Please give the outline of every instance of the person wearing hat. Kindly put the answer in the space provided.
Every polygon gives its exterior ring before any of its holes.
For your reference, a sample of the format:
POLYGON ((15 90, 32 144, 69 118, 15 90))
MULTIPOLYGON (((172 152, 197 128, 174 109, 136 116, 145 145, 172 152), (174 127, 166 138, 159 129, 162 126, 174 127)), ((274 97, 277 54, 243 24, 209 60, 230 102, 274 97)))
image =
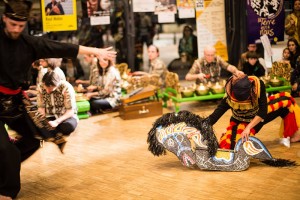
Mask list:
POLYGON ((0 118, 0 195, 0 199, 11 199, 16 197, 20 190, 20 170, 21 162, 25 160, 33 154, 40 147, 40 141, 33 136, 39 131, 25 110, 23 102, 24 97, 23 92, 28 86, 28 76, 32 63, 36 60, 43 58, 77 57, 78 54, 95 54, 100 60, 107 59, 114 59, 117 53, 110 48, 101 49, 53 41, 40 37, 36 37, 23 33, 31 10, 32 2, 28 0, 4 0, 5 6, 0 25, 0 118), (9 136, 5 128, 5 124, 22 136, 14 145, 9 139, 9 136))
POLYGON ((234 149, 236 143, 241 137, 244 142, 248 140, 249 136, 253 136, 259 132, 263 125, 271 121, 280 116, 283 121, 280 131, 281 137, 284 137, 279 141, 284 145, 289 147, 291 142, 296 142, 300 141, 300 135, 298 131, 300 124, 300 109, 291 95, 287 92, 283 92, 267 97, 264 82, 255 76, 241 75, 243 76, 233 76, 228 79, 225 88, 226 92, 225 96, 212 114, 207 117, 207 119, 211 125, 214 125, 223 114, 229 109, 231 109, 232 113, 229 126, 227 127, 227 131, 221 137, 219 147, 225 149, 234 149))

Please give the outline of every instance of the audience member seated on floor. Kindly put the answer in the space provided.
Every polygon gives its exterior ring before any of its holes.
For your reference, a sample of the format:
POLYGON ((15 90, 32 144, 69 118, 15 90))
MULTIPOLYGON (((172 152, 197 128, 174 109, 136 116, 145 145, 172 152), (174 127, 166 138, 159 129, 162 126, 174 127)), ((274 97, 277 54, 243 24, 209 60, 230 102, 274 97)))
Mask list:
POLYGON ((256 76, 258 77, 265 76, 265 70, 263 66, 262 66, 258 60, 258 54, 255 52, 251 52, 251 51, 246 54, 246 62, 243 64, 242 71, 249 76, 256 76))
POLYGON ((158 75, 160 78, 160 85, 164 86, 165 84, 165 79, 167 71, 167 68, 165 64, 159 57, 159 50, 156 46, 152 45, 151 44, 148 48, 148 56, 150 63, 150 67, 148 74, 147 72, 139 71, 133 72, 132 76, 137 76, 154 75, 158 75))
POLYGON ((197 38, 193 33, 193 29, 191 26, 187 25, 185 25, 183 31, 183 35, 181 39, 179 41, 178 52, 180 57, 182 57, 184 55, 188 56, 187 57, 187 61, 191 61, 192 62, 196 59, 198 58, 198 53, 197 38))
POLYGON ((216 50, 215 48, 211 46, 207 46, 204 50, 204 57, 195 60, 190 70, 187 74, 185 78, 186 80, 191 81, 196 80, 197 84, 199 82, 203 82, 205 83, 209 81, 214 82, 218 82, 221 77, 221 69, 227 70, 228 71, 235 75, 245 74, 242 71, 238 70, 235 66, 231 65, 225 61, 219 56, 216 55, 216 50))
POLYGON ((285 78, 288 81, 290 81, 291 73, 290 55, 290 52, 288 48, 287 47, 283 49, 282 55, 282 59, 278 61, 273 62, 272 64, 271 75, 285 78))
POLYGON ((84 73, 82 67, 81 67, 78 59, 76 58, 63 58, 61 64, 60 68, 64 73, 66 77, 66 79, 70 84, 75 85, 75 80, 77 80, 79 78, 84 76, 84 73))
MULTIPOLYGON (((78 85, 78 84, 82 84, 85 88, 85 86, 88 87, 86 86, 92 85, 92 81, 91 83, 92 77, 92 73, 95 69, 98 70, 97 67, 97 62, 98 62, 94 55, 85 55, 84 54, 82 63, 86 68, 90 69, 88 71, 89 77, 88 75, 88 79, 78 79, 74 82, 78 85)), ((84 74, 86 75, 85 71, 84 74)), ((86 77, 85 75, 84 77, 86 77)))
POLYGON ((300 54, 300 51, 299 44, 295 38, 290 38, 289 40, 288 38, 287 46, 290 52, 290 62, 292 69, 295 69, 296 67, 297 60, 300 54))
MULTIPOLYGON (((279 116, 282 118, 283 122, 279 132, 281 138, 280 143, 290 148, 290 142, 300 142, 300 136, 299 132, 300 124, 300 109, 293 98, 289 93, 284 92, 269 96, 267 101, 265 85, 262 80, 254 76, 240 75, 242 76, 232 76, 227 82, 225 86, 226 96, 210 116, 207 119, 210 124, 214 125, 227 110, 231 109, 232 113, 229 125, 226 129, 226 132, 222 134, 219 144, 220 148, 229 149, 234 149, 236 143, 241 137, 244 142, 248 140, 250 136, 256 135, 264 125, 272 121, 279 116)), ((268 131, 265 132, 269 134, 268 131)))
POLYGON ((97 63, 97 69, 93 69, 91 81, 94 84, 87 87, 88 92, 85 95, 88 100, 89 100, 90 104, 90 110, 92 114, 95 114, 106 110, 110 110, 115 108, 120 105, 121 91, 121 78, 118 70, 116 69, 111 60, 104 60, 97 63))
POLYGON ((78 78, 80 80, 88 80, 90 76, 90 62, 91 62, 90 60, 96 56, 90 54, 88 55, 81 55, 77 56, 77 58, 82 69, 84 73, 84 75, 83 76, 78 78))
POLYGON ((266 65, 265 61, 258 52, 257 49, 257 44, 255 43, 250 43, 249 45, 248 43, 247 51, 241 54, 241 55, 238 65, 237 69, 242 70, 244 64, 247 60, 246 56, 248 52, 256 52, 258 55, 258 59, 261 65, 264 67, 265 71, 267 71, 266 65))
POLYGON ((46 117, 49 121, 50 126, 54 128, 51 132, 50 140, 52 139, 58 146, 62 153, 66 142, 66 138, 65 137, 70 135, 74 131, 77 126, 78 122, 76 101, 75 96, 75 92, 72 85, 66 81, 61 79, 58 74, 53 71, 49 71, 43 76, 42 83, 38 87, 37 104, 39 113, 46 117))

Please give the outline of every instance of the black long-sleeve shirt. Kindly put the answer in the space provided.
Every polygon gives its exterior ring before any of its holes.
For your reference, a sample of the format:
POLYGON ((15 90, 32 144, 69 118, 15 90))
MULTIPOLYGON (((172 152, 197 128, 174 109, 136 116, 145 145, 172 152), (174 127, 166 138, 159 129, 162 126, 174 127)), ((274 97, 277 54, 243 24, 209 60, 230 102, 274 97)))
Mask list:
POLYGON ((16 40, 8 38, 4 32, 4 30, 1 26, 0 35, 0 85, 12 89, 17 89, 27 82, 28 76, 27 76, 33 62, 38 59, 45 58, 75 57, 78 55, 79 46, 74 44, 62 43, 55 41, 50 40, 43 38, 23 34, 16 40))
MULTIPOLYGON (((262 118, 263 120, 267 115, 267 111, 268 107, 267 102, 266 91, 264 83, 260 80, 260 98, 258 98, 258 109, 257 113, 252 113, 252 116, 247 116, 247 118, 249 117, 254 118, 256 115, 262 118)), ((233 108, 227 103, 227 98, 223 98, 219 105, 218 106, 210 116, 208 117, 211 124, 212 125, 214 125, 225 112, 229 109, 231 109, 233 112, 233 108)), ((234 110, 237 112, 238 112, 238 110, 234 110)))
POLYGON ((258 62, 260 61, 258 61, 253 65, 252 65, 248 62, 246 62, 243 66, 243 72, 249 76, 255 76, 260 77, 265 75, 265 70, 263 66, 258 62))

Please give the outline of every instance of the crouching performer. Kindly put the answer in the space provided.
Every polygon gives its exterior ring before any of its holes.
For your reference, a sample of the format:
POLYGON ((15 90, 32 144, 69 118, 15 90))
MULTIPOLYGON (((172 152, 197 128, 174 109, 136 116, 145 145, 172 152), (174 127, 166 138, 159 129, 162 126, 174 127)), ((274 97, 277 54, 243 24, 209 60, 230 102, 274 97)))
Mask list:
POLYGON ((297 164, 293 161, 273 158, 269 151, 260 140, 254 137, 250 136, 246 142, 242 142, 242 139, 239 140, 233 150, 218 149, 218 142, 208 118, 204 118, 187 111, 181 111, 178 113, 168 113, 157 119, 152 128, 149 132, 147 141, 149 145, 148 150, 152 152, 155 156, 166 154, 166 149, 176 155, 184 166, 192 168, 198 167, 203 170, 234 171, 242 171, 248 169, 250 164, 250 158, 255 158, 271 166, 293 166, 297 164))
POLYGON ((287 92, 283 92, 272 95, 267 98, 265 86, 263 82, 254 76, 249 76, 243 75, 238 77, 234 76, 228 79, 225 88, 226 94, 216 109, 208 118, 210 122, 210 125, 214 125, 225 112, 230 108, 232 112, 232 116, 230 119, 230 123, 225 134, 223 134, 220 140, 220 148, 227 149, 233 149, 240 138, 244 141, 248 140, 249 136, 255 136, 263 126, 278 117, 282 117, 282 121, 280 131, 280 142, 290 148, 290 142, 296 142, 300 141, 300 135, 298 131, 300 126, 300 109, 291 95, 287 92))

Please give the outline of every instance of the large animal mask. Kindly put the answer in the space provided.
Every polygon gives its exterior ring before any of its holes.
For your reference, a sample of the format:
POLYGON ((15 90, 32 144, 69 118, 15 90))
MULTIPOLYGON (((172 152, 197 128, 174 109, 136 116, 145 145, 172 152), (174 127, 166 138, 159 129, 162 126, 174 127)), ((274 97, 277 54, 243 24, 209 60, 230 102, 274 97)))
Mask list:
POLYGON ((148 134, 149 151, 156 156, 165 155, 167 150, 175 154, 184 166, 191 167, 197 166, 201 169, 206 170, 235 171, 241 171, 247 169, 250 164, 250 157, 258 159, 269 165, 276 166, 294 166, 296 162, 287 160, 273 158, 270 153, 260 140, 254 137, 250 137, 249 141, 243 143, 239 140, 234 150, 228 150, 218 149, 218 143, 214 133, 213 129, 208 120, 192 113, 187 111, 181 111, 178 113, 168 113, 157 119, 152 128, 148 134))

